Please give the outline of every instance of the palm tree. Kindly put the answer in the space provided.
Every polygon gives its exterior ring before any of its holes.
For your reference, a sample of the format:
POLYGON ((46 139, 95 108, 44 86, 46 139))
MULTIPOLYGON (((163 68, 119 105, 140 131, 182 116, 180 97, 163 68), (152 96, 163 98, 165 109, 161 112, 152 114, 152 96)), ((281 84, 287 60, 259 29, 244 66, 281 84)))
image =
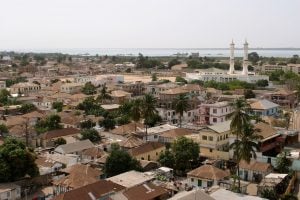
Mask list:
POLYGON ((104 84, 101 90, 99 96, 98 94, 97 101, 98 101, 102 103, 106 102, 104 101, 107 100, 111 100, 112 98, 108 92, 107 93, 107 88, 106 84, 104 84))
POLYGON ((148 140, 147 136, 147 132, 148 124, 149 124, 151 119, 157 114, 156 105, 156 100, 153 95, 149 94, 146 94, 143 99, 142 102, 143 114, 144 120, 144 124, 146 128, 146 141, 148 140))
POLYGON ((189 106, 188 101, 188 96, 184 94, 180 94, 175 100, 173 103, 173 107, 174 107, 176 113, 179 113, 179 119, 180 129, 182 125, 182 121, 183 113, 188 110, 189 106))
POLYGON ((137 128, 136 122, 137 123, 141 118, 143 113, 142 112, 142 103, 141 99, 135 99, 134 101, 133 99, 132 106, 130 111, 130 115, 132 119, 135 123, 135 133, 137 128))
POLYGON ((234 150, 234 156, 237 162, 237 166, 238 186, 238 190, 240 193, 240 184, 239 165, 240 161, 244 160, 248 163, 250 163, 252 157, 256 159, 256 151, 259 147, 257 141, 262 138, 261 136, 256 133, 260 131, 261 130, 255 129, 254 129, 252 124, 248 123, 243 128, 242 134, 240 135, 240 139, 233 141, 235 142, 230 145, 230 148, 234 150))
POLYGON ((291 118, 291 114, 288 112, 284 113, 284 116, 283 116, 285 120, 285 126, 286 130, 288 130, 290 123, 291 118))
MULTIPOLYGON (((236 99, 231 105, 231 106, 234 111, 229 116, 231 119, 230 130, 233 135, 236 135, 236 141, 234 142, 238 142, 239 141, 239 137, 241 137, 243 133, 243 128, 248 124, 249 124, 250 119, 249 115, 250 107, 246 100, 242 98, 238 98, 240 99, 236 99)), ((235 152, 239 149, 235 148, 234 149, 234 156, 237 162, 238 183, 238 187, 240 191, 240 182, 239 167, 239 163, 238 152, 235 152)))

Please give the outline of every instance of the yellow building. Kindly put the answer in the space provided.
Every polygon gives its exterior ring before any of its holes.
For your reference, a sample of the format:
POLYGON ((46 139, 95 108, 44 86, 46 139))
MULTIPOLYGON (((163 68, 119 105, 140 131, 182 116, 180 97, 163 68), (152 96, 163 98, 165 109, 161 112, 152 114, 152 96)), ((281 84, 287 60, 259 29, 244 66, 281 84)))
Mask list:
POLYGON ((166 149, 164 144, 157 142, 148 142, 137 147, 129 150, 129 153, 134 157, 139 160, 157 161, 159 157, 160 153, 164 152, 165 150, 166 149))
POLYGON ((230 125, 231 121, 224 121, 226 122, 219 123, 208 127, 204 129, 200 130, 199 134, 195 134, 187 137, 191 138, 200 145, 200 154, 201 156, 213 159, 221 159, 228 160, 229 158, 229 145, 230 125))

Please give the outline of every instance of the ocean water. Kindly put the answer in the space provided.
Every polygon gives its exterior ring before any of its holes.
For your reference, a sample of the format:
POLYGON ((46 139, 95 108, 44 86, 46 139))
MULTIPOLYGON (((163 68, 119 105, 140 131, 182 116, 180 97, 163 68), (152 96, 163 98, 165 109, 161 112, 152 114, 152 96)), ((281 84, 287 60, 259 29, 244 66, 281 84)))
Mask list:
MULTIPOLYGON (((229 49, 223 48, 195 48, 191 49, 185 48, 74 48, 72 49, 66 48, 62 49, 25 49, 13 50, 19 52, 25 52, 48 53, 63 53, 75 55, 107 55, 114 56, 112 55, 132 56, 136 56, 140 53, 146 56, 176 56, 176 54, 182 54, 189 55, 192 53, 198 53, 202 57, 206 56, 209 57, 229 57, 229 53, 230 53, 229 49)), ((257 52, 260 56, 271 57, 271 56, 276 57, 291 57, 294 55, 300 55, 300 49, 275 49, 277 48, 271 49, 265 49, 259 48, 261 49, 249 49, 249 53, 252 52, 257 52)), ((235 56, 239 57, 243 56, 243 49, 235 49, 235 56)))

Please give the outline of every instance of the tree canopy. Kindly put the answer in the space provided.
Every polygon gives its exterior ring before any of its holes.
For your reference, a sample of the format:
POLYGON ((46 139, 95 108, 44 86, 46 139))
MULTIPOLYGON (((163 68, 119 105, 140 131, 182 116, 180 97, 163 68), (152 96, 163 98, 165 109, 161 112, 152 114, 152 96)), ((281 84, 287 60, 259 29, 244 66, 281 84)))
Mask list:
POLYGON ((108 177, 114 176, 131 170, 136 170, 140 171, 141 169, 140 163, 134 158, 130 156, 128 152, 121 150, 120 149, 118 145, 115 145, 111 153, 106 160, 105 167, 105 172, 108 177))
POLYGON ((63 109, 63 102, 53 102, 52 107, 54 110, 55 108, 57 112, 61 112, 63 109))
POLYGON ((97 142, 101 141, 101 137, 98 132, 97 130, 93 129, 86 129, 84 130, 81 131, 82 138, 80 139, 84 140, 88 139, 92 142, 97 142))
POLYGON ((36 166, 35 161, 36 158, 34 153, 29 151, 26 147, 24 143, 18 140, 10 138, 7 138, 4 142, 4 144, 0 146, 0 182, 8 182, 17 180, 25 177, 25 175, 29 175, 30 177, 34 177, 38 175, 39 173, 38 167, 36 166))
POLYGON ((59 115, 56 115, 55 114, 48 116, 46 119, 38 121, 36 125, 35 126, 36 131, 39 133, 41 133, 52 130, 60 129, 63 127, 59 124, 61 123, 61 119, 59 115))
POLYGON ((83 87, 81 91, 83 91, 81 92, 87 95, 91 95, 96 94, 96 88, 91 82, 87 82, 83 87))
POLYGON ((23 103, 19 109, 20 112, 24 114, 34 111, 37 109, 36 106, 30 103, 25 103, 24 105, 23 103))
POLYGON ((171 167, 175 169, 176 173, 183 175, 186 171, 196 167, 196 166, 198 162, 200 150, 199 152, 199 145, 196 143, 191 139, 185 137, 181 137, 176 140, 175 140, 171 146, 171 150, 167 150, 163 153, 160 154, 159 161, 163 166, 171 167))

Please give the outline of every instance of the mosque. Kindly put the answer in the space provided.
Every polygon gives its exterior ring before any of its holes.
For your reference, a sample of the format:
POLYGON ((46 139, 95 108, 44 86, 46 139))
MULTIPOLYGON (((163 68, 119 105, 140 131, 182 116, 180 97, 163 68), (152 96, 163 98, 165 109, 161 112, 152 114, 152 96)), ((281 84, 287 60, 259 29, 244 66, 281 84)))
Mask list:
POLYGON ((235 43, 234 45, 233 40, 230 45, 230 58, 229 62, 230 66, 228 71, 214 68, 207 69, 201 70, 196 70, 195 73, 186 73, 186 77, 185 78, 187 81, 196 80, 208 81, 213 80, 217 82, 229 82, 235 80, 245 81, 250 83, 254 83, 258 81, 259 80, 268 80, 269 82, 269 77, 265 75, 258 75, 254 73, 256 72, 249 72, 248 69, 249 62, 248 59, 248 43, 245 39, 244 47, 243 66, 242 71, 239 71, 235 70, 234 65, 235 62, 234 57, 235 43))

